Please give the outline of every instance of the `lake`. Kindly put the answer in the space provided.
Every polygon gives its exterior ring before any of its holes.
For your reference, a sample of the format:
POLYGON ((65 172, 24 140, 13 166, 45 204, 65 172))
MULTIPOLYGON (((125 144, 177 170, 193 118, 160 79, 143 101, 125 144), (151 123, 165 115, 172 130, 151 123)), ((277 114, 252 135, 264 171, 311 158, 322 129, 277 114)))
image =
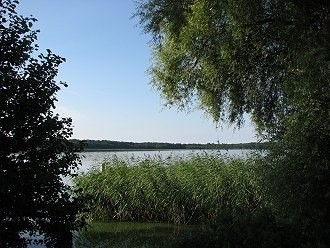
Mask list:
POLYGON ((90 169, 94 167, 100 167, 102 162, 108 161, 115 157, 122 159, 130 159, 137 160, 146 158, 153 159, 167 159, 173 157, 187 157, 195 155, 221 155, 227 157, 238 157, 245 158, 254 150, 248 150, 241 149, 237 150, 158 150, 120 151, 93 151, 81 152, 80 154, 82 161, 82 165, 79 169, 79 172, 86 172, 90 169))

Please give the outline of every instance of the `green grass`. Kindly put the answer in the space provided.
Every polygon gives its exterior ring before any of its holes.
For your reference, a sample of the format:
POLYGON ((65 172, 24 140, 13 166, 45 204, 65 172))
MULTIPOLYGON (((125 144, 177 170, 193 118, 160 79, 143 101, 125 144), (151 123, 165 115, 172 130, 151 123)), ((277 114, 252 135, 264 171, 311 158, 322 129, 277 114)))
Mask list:
POLYGON ((95 169, 76 178, 76 185, 82 189, 81 193, 86 196, 89 209, 88 215, 90 219, 118 221, 125 221, 183 223, 205 223, 214 221, 222 212, 234 211, 238 209, 245 209, 251 211, 261 207, 262 201, 262 196, 259 179, 256 172, 258 166, 254 159, 231 159, 208 155, 202 156, 194 156, 190 158, 147 159, 135 160, 125 160, 115 159, 103 164, 103 171, 95 169))

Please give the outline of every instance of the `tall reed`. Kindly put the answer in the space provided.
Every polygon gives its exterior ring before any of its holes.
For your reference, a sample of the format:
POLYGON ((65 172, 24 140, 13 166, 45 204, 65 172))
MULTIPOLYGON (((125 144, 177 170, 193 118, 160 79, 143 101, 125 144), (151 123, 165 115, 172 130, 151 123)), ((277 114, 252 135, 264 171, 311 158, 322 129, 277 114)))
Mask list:
POLYGON ((78 177, 75 182, 77 186, 81 188, 81 192, 88 200, 90 218, 106 220, 131 221, 158 221, 174 223, 200 223, 212 221, 223 211, 233 211, 244 208, 252 211, 262 205, 262 197, 258 175, 256 171, 258 166, 254 159, 230 159, 212 155, 196 156, 188 158, 182 158, 174 157, 165 159, 157 158, 146 158, 139 160, 122 160, 115 158, 102 165, 103 170, 95 169, 78 177))

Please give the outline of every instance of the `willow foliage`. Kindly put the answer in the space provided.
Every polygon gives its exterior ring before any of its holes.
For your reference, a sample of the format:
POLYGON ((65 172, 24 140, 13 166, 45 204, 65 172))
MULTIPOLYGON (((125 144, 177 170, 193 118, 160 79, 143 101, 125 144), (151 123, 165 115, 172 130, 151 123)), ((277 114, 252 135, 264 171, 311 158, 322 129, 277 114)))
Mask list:
MULTIPOLYGON (((311 73, 299 62, 303 61, 314 62, 316 58, 321 63, 325 63, 325 67, 321 73, 328 73, 329 67, 329 3, 325 1, 286 1, 236 0, 230 1, 218 0, 200 1, 196 0, 182 1, 151 0, 139 2, 136 15, 140 17, 140 21, 145 31, 151 33, 153 37, 154 64, 150 69, 153 84, 166 100, 168 104, 184 108, 196 101, 198 106, 210 114, 216 122, 227 121, 241 125, 243 121, 243 113, 250 113, 261 132, 266 130, 269 134, 283 126, 282 119, 293 107, 300 88, 309 89, 297 82, 306 79, 306 75, 311 73), (315 58, 315 53, 323 53, 328 55, 315 58)), ((314 73, 321 68, 313 68, 314 73)), ((318 87, 317 82, 314 82, 314 87, 318 87)))

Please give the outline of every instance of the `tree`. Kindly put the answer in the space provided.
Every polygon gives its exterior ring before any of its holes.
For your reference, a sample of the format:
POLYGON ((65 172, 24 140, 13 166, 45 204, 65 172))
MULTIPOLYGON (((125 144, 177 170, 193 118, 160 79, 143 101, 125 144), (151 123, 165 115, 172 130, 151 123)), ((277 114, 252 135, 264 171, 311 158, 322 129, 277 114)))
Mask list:
POLYGON ((200 1, 196 0, 147 0, 138 2, 136 16, 140 17, 140 22, 146 33, 151 33, 154 63, 150 69, 152 84, 166 100, 168 105, 175 105, 182 109, 195 104, 210 114, 215 122, 220 124, 226 122, 240 126, 244 123, 243 114, 249 113, 260 136, 271 141, 273 146, 267 159, 267 177, 272 188, 270 200, 284 216, 288 211, 286 218, 298 224, 302 229, 301 233, 309 233, 308 242, 315 238, 324 241, 329 234, 330 170, 329 160, 330 120, 330 33, 330 2, 326 0, 309 1, 305 0, 233 0, 229 1, 221 0, 200 1))
POLYGON ((145 31, 153 35, 154 64, 150 70, 153 85, 160 91, 170 105, 185 107, 196 100, 199 106, 207 111, 217 122, 227 120, 231 123, 242 124, 244 113, 251 113, 259 129, 279 128, 274 125, 281 116, 291 110, 292 100, 296 95, 292 95, 297 87, 294 83, 304 78, 305 72, 302 67, 301 60, 306 61, 323 53, 322 61, 328 61, 328 57, 323 51, 329 51, 328 32, 329 19, 328 17, 329 5, 328 1, 262 1, 258 0, 248 1, 237 0, 231 1, 209 1, 187 0, 182 1, 160 0, 140 1, 136 14, 140 19, 145 31))
POLYGON ((58 72, 58 66, 66 60, 54 54, 48 49, 46 54, 41 54, 34 58, 39 46, 35 44, 38 32, 31 29, 36 20, 32 17, 23 17, 17 14, 15 10, 18 1, 12 0, 0 1, 0 179, 0 247, 24 247, 31 241, 28 237, 43 235, 45 244, 50 247, 71 247, 72 231, 80 227, 83 222, 77 220, 76 216, 80 209, 77 198, 70 194, 68 185, 64 183, 63 178, 70 176, 80 163, 79 159, 68 139, 72 134, 71 118, 60 118, 58 114, 54 113, 56 98, 56 93, 60 90, 60 86, 56 83, 55 78, 58 72))

